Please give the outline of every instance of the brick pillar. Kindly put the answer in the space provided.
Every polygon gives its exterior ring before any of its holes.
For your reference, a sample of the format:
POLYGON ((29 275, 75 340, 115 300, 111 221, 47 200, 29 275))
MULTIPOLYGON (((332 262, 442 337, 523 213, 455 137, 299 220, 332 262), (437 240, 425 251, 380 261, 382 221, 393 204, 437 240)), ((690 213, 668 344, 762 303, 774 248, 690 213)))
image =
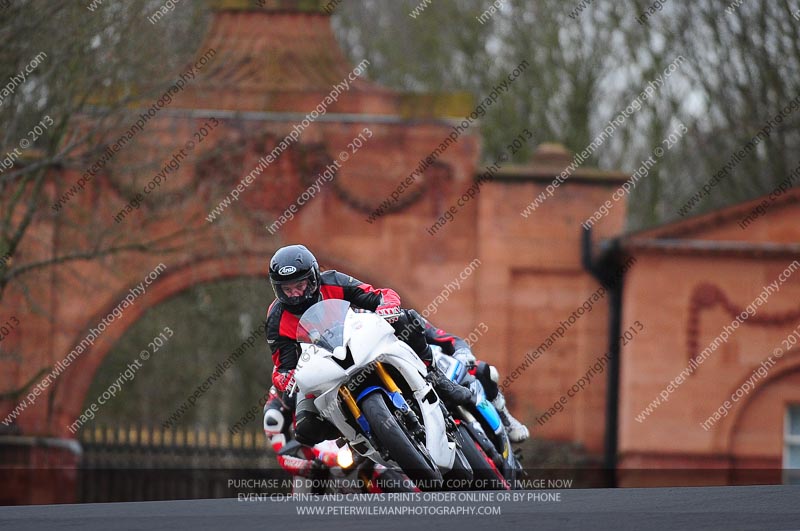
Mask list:
POLYGON ((3 479, 0 483, 0 505, 46 504, 73 503, 78 502, 78 468, 81 452, 80 444, 76 440, 54 438, 15 436, 0 436, 0 473, 3 479))

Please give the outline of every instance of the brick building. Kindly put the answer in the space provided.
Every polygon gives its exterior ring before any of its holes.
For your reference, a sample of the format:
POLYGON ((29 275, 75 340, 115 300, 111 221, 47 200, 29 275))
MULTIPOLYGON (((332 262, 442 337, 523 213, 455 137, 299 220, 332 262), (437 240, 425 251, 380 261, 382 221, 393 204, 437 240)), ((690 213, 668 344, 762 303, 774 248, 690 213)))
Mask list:
MULTIPOLYGON (((172 211, 156 228, 166 233, 187 222, 194 230, 168 258, 126 254, 80 265, 83 273, 97 279, 102 289, 92 289, 59 269, 36 273, 32 298, 12 288, 7 295, 20 323, 3 344, 9 353, 0 358, 0 413, 5 418, 33 388, 160 260, 168 267, 141 298, 20 415, 0 444, 15 449, 13 463, 33 467, 61 466, 60 479, 32 485, 22 474, 13 481, 14 499, 65 501, 47 485, 73 479, 78 450, 67 428, 79 414, 99 365, 125 330, 149 308, 194 285, 224 278, 263 277, 268 257, 281 245, 302 241, 315 251, 323 266, 357 272, 364 281, 397 287, 407 307, 432 308, 429 317, 442 327, 464 336, 479 330, 475 350, 514 379, 505 385, 509 401, 538 437, 574 442, 624 468, 778 467, 797 447, 787 423, 797 419, 799 357, 788 351, 731 413, 707 430, 700 426, 797 325, 800 276, 793 276, 694 373, 641 423, 635 418, 714 337, 800 254, 796 193, 788 193, 744 232, 735 223, 753 205, 741 205, 644 232, 622 235, 626 209, 621 202, 587 234, 580 226, 629 176, 581 167, 546 201, 527 217, 521 213, 572 160, 561 146, 543 144, 527 166, 502 166, 469 202, 457 203, 485 170, 479 160, 479 136, 473 126, 432 160, 431 154, 476 105, 464 94, 426 95, 399 93, 367 81, 369 66, 357 77, 337 46, 328 17, 314 2, 268 2, 265 8, 252 7, 252 1, 220 1, 197 57, 214 52, 197 76, 149 126, 151 132, 119 156, 117 164, 175 148, 212 117, 220 123, 218 131, 179 168, 164 187, 172 211), (459 204, 457 215, 433 235, 427 230, 450 206, 459 204), (260 165, 263 169, 226 205, 222 199, 260 165), (569 391, 602 358, 602 364, 578 393, 569 391), (289 217, 286 209, 311 189, 315 194, 289 217), (335 176, 320 183, 319 176, 337 160, 335 176), (411 187, 398 188, 416 169, 422 168, 411 187), (306 121, 296 143, 283 140, 306 121), (395 193, 399 196, 376 216, 375 209, 395 193), (327 97, 331 100, 313 120, 307 118, 327 97), (331 90, 346 79, 348 87, 331 98, 331 90), (31 306, 31 298, 50 310, 45 315, 31 306), (357 151, 348 145, 361 134, 366 135, 357 151), (278 149, 279 156, 265 165, 262 158, 278 149), (566 394, 562 412, 553 407, 566 394)), ((71 207, 68 222, 107 224, 127 201, 112 166, 71 207)), ((38 245, 24 248, 15 259, 20 263, 67 250, 80 242, 63 217, 42 217, 33 229, 38 245)), ((49 194, 56 198, 84 169, 67 169, 50 182, 49 194)), ((134 224, 153 214, 147 204, 125 221, 134 224)), ((143 186, 153 175, 134 177, 143 186)))
MULTIPOLYGON (((767 470, 761 477, 781 481, 780 468, 798 467, 800 419, 800 351, 793 348, 800 319, 800 243, 798 189, 778 195, 764 214, 743 229, 741 223, 765 197, 617 239, 621 251, 636 258, 635 268, 626 276, 622 309, 623 328, 639 319, 646 330, 622 349, 619 414, 619 456, 623 467, 644 468, 767 470)), ((738 474, 718 472, 714 477, 735 480, 738 474)), ((699 482, 709 479, 699 473, 686 475, 699 482)))

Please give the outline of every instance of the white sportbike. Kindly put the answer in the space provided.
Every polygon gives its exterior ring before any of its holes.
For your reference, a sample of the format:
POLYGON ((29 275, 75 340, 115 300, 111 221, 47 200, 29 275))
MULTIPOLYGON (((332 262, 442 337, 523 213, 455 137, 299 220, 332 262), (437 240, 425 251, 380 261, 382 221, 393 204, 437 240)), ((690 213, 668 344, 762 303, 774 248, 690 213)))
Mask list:
POLYGON ((394 467, 393 462, 422 489, 435 489, 443 486, 443 477, 471 480, 471 469, 456 443, 457 427, 430 384, 424 377, 427 372, 425 365, 408 345, 396 337, 392 326, 382 317, 371 312, 353 311, 349 302, 338 299, 328 299, 315 304, 303 314, 298 324, 297 337, 302 349, 295 374, 295 390, 303 397, 313 398, 316 407, 322 416, 333 424, 356 452, 385 466, 394 467))

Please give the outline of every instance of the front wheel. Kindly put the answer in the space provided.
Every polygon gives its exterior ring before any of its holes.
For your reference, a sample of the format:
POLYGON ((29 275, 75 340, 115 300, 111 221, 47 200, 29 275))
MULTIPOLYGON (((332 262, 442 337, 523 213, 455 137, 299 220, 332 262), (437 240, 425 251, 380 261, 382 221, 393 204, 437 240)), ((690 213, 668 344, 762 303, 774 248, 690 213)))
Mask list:
POLYGON ((361 409, 368 422, 374 437, 381 446, 388 451, 389 455, 412 481, 421 482, 423 487, 434 488, 442 483, 442 474, 434 464, 429 462, 416 447, 414 443, 398 423, 396 418, 391 413, 380 393, 374 393, 364 398, 361 404, 361 409))

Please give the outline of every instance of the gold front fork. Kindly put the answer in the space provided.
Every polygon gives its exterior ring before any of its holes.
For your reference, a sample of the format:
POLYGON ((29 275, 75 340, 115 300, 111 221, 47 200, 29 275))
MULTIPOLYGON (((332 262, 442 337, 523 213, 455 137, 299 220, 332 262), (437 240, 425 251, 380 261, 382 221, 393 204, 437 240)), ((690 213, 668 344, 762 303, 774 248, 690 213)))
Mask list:
POLYGON ((361 417, 361 411, 352 395, 347 387, 339 387, 339 394, 344 402, 347 406, 353 416, 356 420, 361 417))
MULTIPOLYGON (((339 394, 342 399, 355 419, 359 419, 362 414, 358 405, 347 387, 345 386, 339 388, 339 394)), ((380 362, 376 362, 376 371, 380 379, 390 392, 400 392, 399 388, 392 378, 380 362)))
POLYGON ((381 362, 375 362, 376 370, 379 377, 384 384, 390 392, 400 392, 400 390, 392 378, 383 366, 381 362))

